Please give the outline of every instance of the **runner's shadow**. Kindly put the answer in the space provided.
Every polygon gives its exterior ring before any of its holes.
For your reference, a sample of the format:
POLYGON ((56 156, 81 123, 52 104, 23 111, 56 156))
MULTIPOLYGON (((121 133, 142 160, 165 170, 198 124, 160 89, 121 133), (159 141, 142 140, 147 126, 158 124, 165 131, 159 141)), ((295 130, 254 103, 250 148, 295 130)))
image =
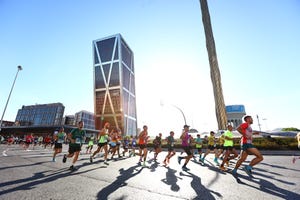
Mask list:
POLYGON ((149 171, 154 172, 155 172, 157 167, 160 166, 157 164, 160 164, 156 161, 155 160, 153 164, 150 164, 152 165, 148 168, 152 169, 149 171))
POLYGON ((29 164, 24 165, 12 166, 7 166, 0 168, 0 170, 3 170, 12 168, 16 169, 15 168, 25 167, 29 167, 37 165, 40 165, 46 163, 53 162, 51 161, 46 161, 44 162, 40 162, 29 164))
POLYGON ((289 168, 282 166, 271 164, 266 163, 263 162, 259 164, 261 165, 265 165, 276 168, 283 169, 287 170, 296 171, 300 172, 300 170, 295 169, 291 168, 289 168))
POLYGON ((262 191, 271 195, 282 198, 283 199, 300 199, 300 194, 296 193, 295 192, 286 190, 287 189, 280 188, 273 183, 264 179, 260 178, 254 178, 256 177, 250 178, 249 176, 245 176, 240 174, 238 174, 238 177, 235 177, 238 183, 251 187, 260 191, 262 191), (240 178, 247 180, 250 182, 252 182, 258 185, 258 186, 251 185, 246 183, 247 182, 243 182, 240 178))
MULTIPOLYGON (((255 168, 255 172, 253 172, 253 175, 256 175, 267 178, 268 179, 275 180, 283 183, 289 185, 295 185, 294 183, 278 179, 271 175, 267 175, 267 173, 273 174, 275 173, 270 172, 266 170, 262 170, 258 168, 255 168), (261 172, 263 173, 260 173, 261 172)), ((282 176, 284 175, 279 175, 275 174, 276 175, 278 176, 282 176)))
POLYGON ((120 173, 116 180, 98 192, 97 199, 99 199, 103 200, 108 199, 108 196, 119 189, 119 188, 123 187, 127 185, 126 181, 131 178, 135 176, 141 172, 143 168, 141 168, 138 170, 135 169, 140 166, 138 165, 134 165, 136 166, 131 167, 126 170, 125 171, 122 167, 119 171, 120 173))
POLYGON ((165 167, 168 169, 166 173, 166 178, 162 179, 161 181, 166 184, 169 185, 171 185, 171 190, 177 192, 181 189, 180 188, 178 184, 177 183, 178 179, 182 179, 182 178, 175 175, 175 174, 177 171, 168 167, 165 167))
MULTIPOLYGON (((99 168, 96 168, 84 171, 70 171, 69 168, 64 168, 55 171, 52 173, 50 173, 54 171, 51 170, 50 170, 34 173, 33 176, 21 179, 6 182, 0 183, 0 187, 2 190, 0 192, 0 196, 7 193, 14 192, 20 190, 20 191, 25 190, 29 190, 35 187, 40 184, 43 184, 58 180, 59 179, 70 176, 75 175, 83 174, 84 173, 98 169, 99 168), (17 186, 12 188, 6 189, 2 189, 4 187, 10 186, 10 185, 14 186, 15 185, 19 185, 17 186)), ((34 165, 44 163, 42 162, 38 163, 32 164, 34 165)), ((24 168, 28 165, 23 165, 24 168)))
POLYGON ((212 190, 210 190, 205 187, 201 184, 201 178, 192 173, 188 171, 184 173, 182 172, 179 173, 180 176, 184 176, 191 177, 192 179, 191 185, 192 187, 195 191, 197 195, 197 196, 192 199, 198 199, 215 199, 215 198, 211 193, 215 194, 216 195, 220 198, 224 197, 219 193, 212 190))
POLYGON ((225 174, 226 174, 226 173, 219 169, 219 166, 215 166, 212 162, 206 160, 206 161, 205 163, 199 162, 192 160, 190 161, 200 165, 204 167, 206 167, 212 171, 217 172, 215 173, 225 174))

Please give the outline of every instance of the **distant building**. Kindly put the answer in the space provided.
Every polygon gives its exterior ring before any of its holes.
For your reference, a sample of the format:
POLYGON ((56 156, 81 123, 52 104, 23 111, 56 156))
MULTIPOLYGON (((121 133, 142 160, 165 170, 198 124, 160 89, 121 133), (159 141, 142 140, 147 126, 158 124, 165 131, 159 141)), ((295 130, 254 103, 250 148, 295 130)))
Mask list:
POLYGON ((1 127, 10 126, 14 126, 15 124, 15 122, 11 121, 7 121, 3 120, 1 126, 1 127))
POLYGON ((110 122, 111 126, 120 129, 126 135, 133 135, 137 134, 137 124, 136 105, 135 82, 134 59, 133 53, 121 35, 115 35, 93 41, 93 50, 94 54, 93 57, 94 79, 94 93, 95 119, 96 129, 101 129, 105 122, 110 122))
POLYGON ((61 124, 63 117, 65 106, 61 103, 54 103, 50 104, 39 104, 27 106, 22 106, 22 108, 18 110, 17 116, 15 121, 19 123, 20 126, 41 126, 39 125, 50 126, 61 125, 61 124))
POLYGON ((234 128, 238 127, 241 123, 243 123, 242 119, 244 115, 246 115, 245 109, 244 105, 229 105, 227 106, 226 107, 227 121, 232 124, 234 128))
POLYGON ((87 129, 95 129, 94 113, 93 113, 86 111, 80 111, 75 114, 75 116, 74 120, 75 120, 74 124, 76 124, 80 121, 83 121, 84 123, 84 128, 87 129))
POLYGON ((63 123, 61 124, 75 126, 75 116, 73 115, 66 115, 63 119, 63 123))

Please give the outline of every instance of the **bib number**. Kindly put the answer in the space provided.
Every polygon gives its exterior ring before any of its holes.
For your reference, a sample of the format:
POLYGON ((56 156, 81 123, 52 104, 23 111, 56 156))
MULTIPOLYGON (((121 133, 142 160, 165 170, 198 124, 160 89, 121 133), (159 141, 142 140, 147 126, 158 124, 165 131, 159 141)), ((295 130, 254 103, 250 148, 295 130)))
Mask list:
POLYGON ((60 139, 56 142, 59 143, 63 143, 65 141, 61 139, 60 139))
POLYGON ((76 138, 75 141, 76 144, 81 144, 81 138, 76 138))

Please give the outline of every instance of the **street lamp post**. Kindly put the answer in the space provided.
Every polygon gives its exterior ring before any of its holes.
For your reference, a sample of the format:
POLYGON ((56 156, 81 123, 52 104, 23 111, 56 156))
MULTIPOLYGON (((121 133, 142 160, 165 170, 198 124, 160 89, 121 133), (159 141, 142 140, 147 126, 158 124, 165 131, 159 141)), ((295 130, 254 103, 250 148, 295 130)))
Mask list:
MULTIPOLYGON (((183 111, 181 111, 183 110, 179 108, 179 107, 172 104, 169 104, 174 107, 180 111, 182 115, 184 120, 184 124, 186 125, 187 123, 186 122, 186 118, 183 111)), ((161 99, 161 103, 160 101, 161 106, 164 106, 164 104, 162 100, 161 99)))
POLYGON ((6 102, 6 105, 5 105, 3 113, 1 118, 0 125, 0 132, 1 130, 2 124, 4 115, 9 101, 11 94, 15 84, 15 82, 17 78, 19 71, 23 69, 22 68, 21 66, 18 66, 18 71, 17 72, 11 88, 8 98, 6 102))
POLYGON ((261 132, 261 125, 259 120, 259 116, 257 115, 256 115, 258 122, 259 131, 261 132))
POLYGON ((171 104, 172 106, 178 109, 181 113, 184 119, 184 123, 186 126, 187 122, 186 124, 186 118, 183 112, 180 108, 176 106, 171 104))

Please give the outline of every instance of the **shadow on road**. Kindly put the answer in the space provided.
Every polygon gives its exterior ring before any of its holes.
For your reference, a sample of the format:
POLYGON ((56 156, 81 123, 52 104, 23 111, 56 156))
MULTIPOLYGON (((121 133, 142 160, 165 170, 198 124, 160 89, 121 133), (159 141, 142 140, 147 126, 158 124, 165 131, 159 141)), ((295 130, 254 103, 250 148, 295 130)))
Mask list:
POLYGON ((214 200, 215 198, 211 193, 215 194, 216 195, 220 198, 224 197, 219 193, 208 189, 201 184, 201 178, 192 173, 188 171, 189 172, 180 172, 180 176, 184 176, 193 178, 192 179, 191 184, 191 186, 194 190, 197 195, 197 196, 192 199, 199 199, 214 200))
POLYGON ((178 179, 182 179, 182 178, 175 175, 175 174, 177 171, 173 169, 169 168, 171 167, 166 167, 167 171, 166 174, 166 178, 162 179, 161 181, 166 184, 169 185, 171 185, 171 190, 175 192, 178 192, 180 189, 179 185, 177 183, 178 179))
POLYGON ((300 199, 300 194, 297 193, 292 191, 289 191, 285 189, 279 187, 275 184, 262 178, 256 178, 256 175, 261 175, 271 180, 279 181, 285 183, 285 184, 294 185, 294 183, 284 181, 276 179, 275 180, 272 176, 268 176, 264 174, 260 173, 255 173, 254 172, 253 177, 245 176, 247 175, 237 174, 239 175, 235 177, 238 183, 258 190, 275 196, 284 199, 300 199), (245 180, 253 183, 257 184, 257 186, 251 185, 246 183, 245 180))
POLYGON ((30 163, 31 164, 20 165, 16 166, 16 165, 9 166, 1 167, 0 170, 6 170, 11 168, 16 169, 16 168, 29 167, 39 165, 41 165, 45 163, 49 163, 52 161, 46 161, 44 162, 30 163))
POLYGON ((89 171, 92 171, 98 169, 96 168, 84 171, 77 172, 75 173, 69 170, 69 168, 64 168, 53 172, 52 170, 42 171, 43 172, 34 173, 33 176, 21 179, 6 182, 0 183, 0 188, 5 187, 12 185, 14 185, 21 184, 21 185, 8 189, 2 189, 0 192, 0 196, 8 193, 25 190, 29 190, 35 187, 40 184, 48 183, 53 181, 57 181, 59 179, 69 176, 83 174, 89 171), (50 173, 47 175, 45 174, 50 173))
POLYGON ((262 163, 259 164, 261 165, 265 165, 269 166, 273 168, 277 168, 287 170, 297 171, 300 172, 300 170, 297 170, 292 168, 288 168, 281 166, 273 164, 266 163, 262 162, 262 163))
POLYGON ((108 196, 120 188, 125 186, 127 185, 126 181, 140 173, 143 169, 142 166, 140 169, 136 170, 137 167, 141 167, 139 165, 135 165, 135 166, 129 168, 125 170, 123 168, 119 169, 119 173, 120 173, 118 177, 116 177, 116 180, 109 185, 105 187, 101 190, 98 192, 97 199, 101 199, 103 200, 108 199, 108 196))

